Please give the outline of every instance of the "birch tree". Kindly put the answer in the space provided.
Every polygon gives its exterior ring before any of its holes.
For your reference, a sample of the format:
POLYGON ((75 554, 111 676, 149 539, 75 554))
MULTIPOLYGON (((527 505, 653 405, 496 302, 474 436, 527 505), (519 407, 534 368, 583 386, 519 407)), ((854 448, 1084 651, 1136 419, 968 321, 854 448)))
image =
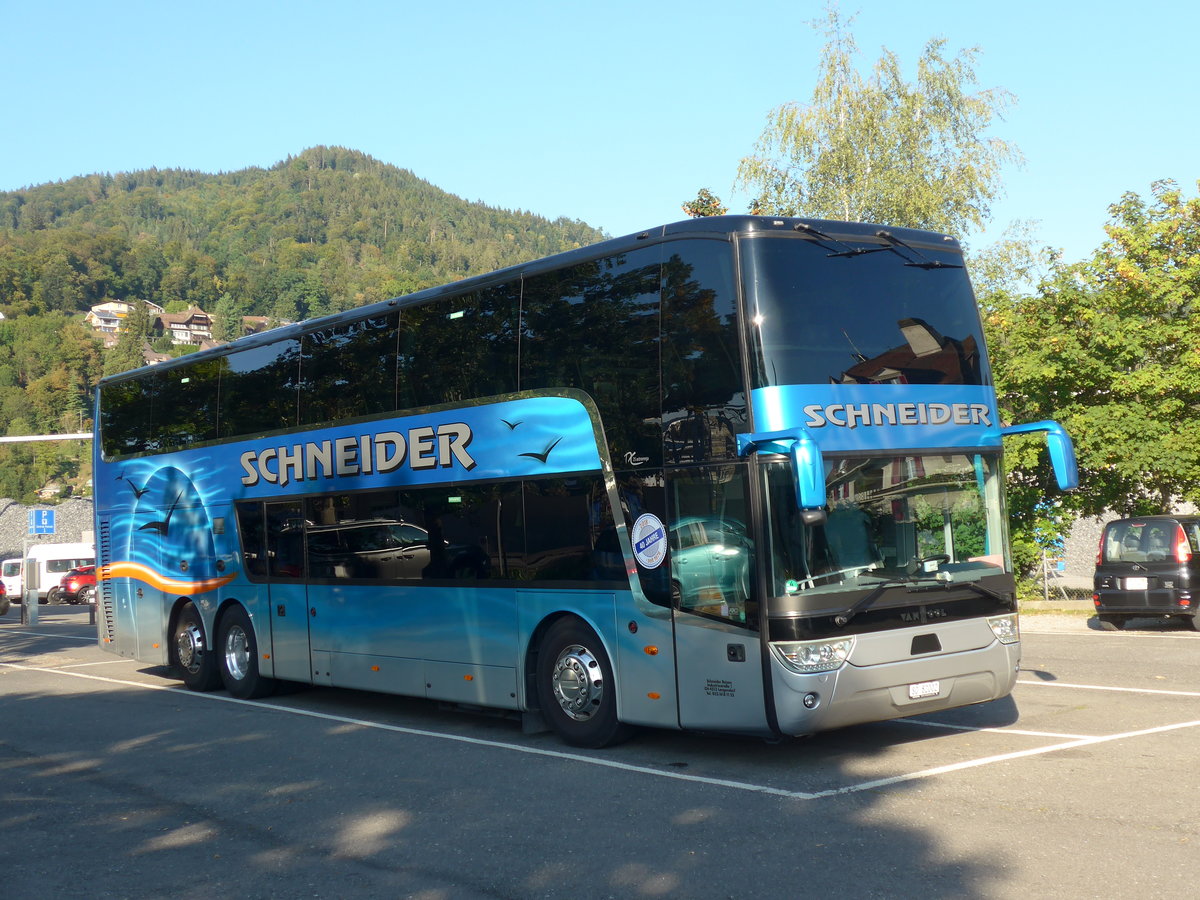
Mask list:
POLYGON ((809 103, 787 102, 771 112, 753 153, 740 162, 736 186, 749 192, 765 214, 863 221, 936 230, 961 236, 984 225, 1000 189, 1002 166, 1022 160, 1016 146, 987 133, 1014 100, 1005 89, 974 90, 976 47, 947 59, 945 39, 930 39, 917 62, 915 81, 906 81, 898 55, 886 48, 866 79, 856 69, 857 48, 849 27, 835 7, 829 7, 823 25, 827 40, 820 56, 819 75, 809 103))

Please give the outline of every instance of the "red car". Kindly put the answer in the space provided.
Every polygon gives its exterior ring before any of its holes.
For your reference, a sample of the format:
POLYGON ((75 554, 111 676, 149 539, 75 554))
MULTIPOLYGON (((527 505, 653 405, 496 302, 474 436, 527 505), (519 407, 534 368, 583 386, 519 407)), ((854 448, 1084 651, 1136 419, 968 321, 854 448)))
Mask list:
POLYGON ((96 581, 95 566, 84 566, 71 569, 62 578, 58 586, 48 591, 47 602, 51 604, 90 604, 95 602, 96 581))
POLYGON ((6 615, 9 609, 10 609, 11 603, 7 596, 7 592, 2 581, 0 581, 0 615, 6 615))

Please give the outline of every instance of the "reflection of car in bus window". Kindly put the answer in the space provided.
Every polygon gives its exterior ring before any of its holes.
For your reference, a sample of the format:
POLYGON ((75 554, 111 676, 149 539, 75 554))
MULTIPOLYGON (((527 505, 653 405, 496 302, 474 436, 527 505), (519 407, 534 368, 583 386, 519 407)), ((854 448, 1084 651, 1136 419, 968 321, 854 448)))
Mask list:
POLYGON ((415 580, 425 578, 475 578, 486 574, 487 560, 481 549, 441 542, 442 553, 431 553, 430 534, 424 529, 410 523, 390 520, 355 521, 328 526, 309 526, 307 530, 309 568, 312 578, 388 580, 415 580))
POLYGON ((670 529, 672 590, 679 607, 692 608, 724 604, 726 608, 744 604, 749 595, 749 566, 751 543, 740 522, 715 518, 685 517, 674 523, 670 529))

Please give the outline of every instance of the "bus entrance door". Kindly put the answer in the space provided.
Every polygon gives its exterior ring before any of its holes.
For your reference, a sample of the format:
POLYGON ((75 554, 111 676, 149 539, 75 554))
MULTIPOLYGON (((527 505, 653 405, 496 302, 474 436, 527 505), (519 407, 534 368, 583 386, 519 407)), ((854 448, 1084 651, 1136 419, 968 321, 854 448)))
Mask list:
POLYGON ((271 648, 274 677, 299 682, 317 682, 310 656, 310 618, 308 588, 304 580, 304 522, 300 501, 286 501, 265 504, 265 559, 259 565, 268 577, 269 603, 271 626, 271 648))

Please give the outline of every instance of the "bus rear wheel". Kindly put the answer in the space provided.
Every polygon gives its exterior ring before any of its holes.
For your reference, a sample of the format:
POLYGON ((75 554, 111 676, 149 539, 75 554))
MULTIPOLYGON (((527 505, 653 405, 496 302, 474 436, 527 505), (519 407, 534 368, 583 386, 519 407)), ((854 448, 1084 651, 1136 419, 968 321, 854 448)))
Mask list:
POLYGON ((538 698, 543 716, 563 741, 574 746, 598 748, 614 745, 631 737, 633 729, 616 718, 616 684, 611 664, 597 635, 583 622, 574 618, 564 618, 553 624, 546 635, 539 652, 536 678, 538 698))
POLYGON ((240 699, 252 699, 264 697, 274 692, 276 683, 274 679, 263 676, 259 671, 257 642, 252 622, 242 606, 232 606, 221 618, 218 633, 218 645, 220 665, 220 677, 226 689, 231 695, 240 699))
POLYGON ((193 691, 204 692, 215 690, 221 682, 214 653, 209 650, 201 616, 193 603, 188 602, 181 609, 173 632, 171 650, 171 661, 179 673, 186 687, 193 691))

